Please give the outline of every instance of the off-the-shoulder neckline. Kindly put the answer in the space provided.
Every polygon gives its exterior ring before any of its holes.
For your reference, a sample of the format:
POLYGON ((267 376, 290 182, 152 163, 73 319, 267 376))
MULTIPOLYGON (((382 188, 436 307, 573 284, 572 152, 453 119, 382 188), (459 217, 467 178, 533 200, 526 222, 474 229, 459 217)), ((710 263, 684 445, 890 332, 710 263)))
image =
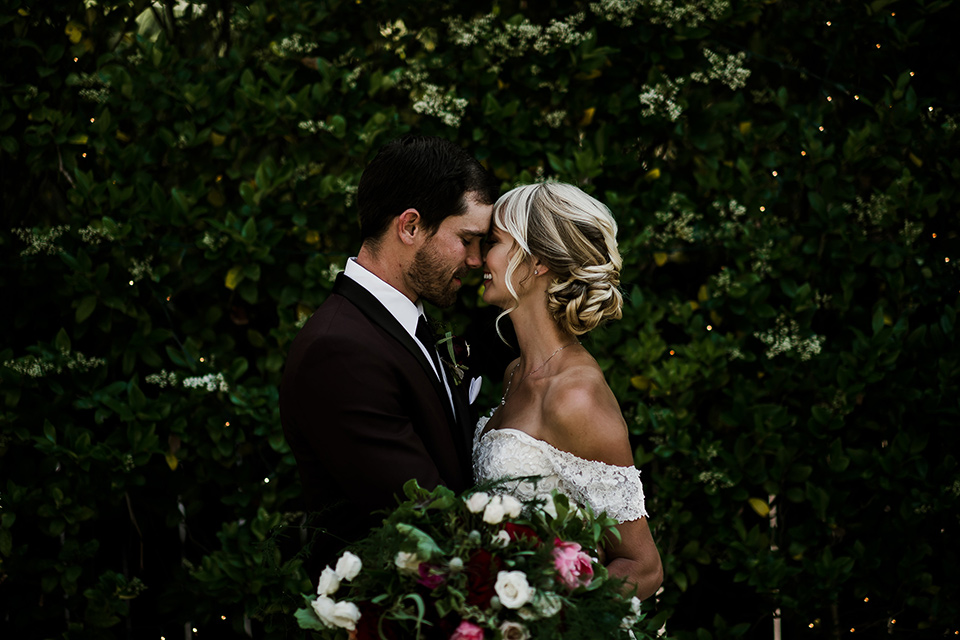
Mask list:
POLYGON ((587 463, 624 470, 636 469, 636 466, 626 466, 616 465, 597 460, 586 459, 570 452, 556 447, 543 439, 537 438, 526 432, 516 428, 504 427, 505 428, 491 429, 480 434, 478 444, 484 439, 493 434, 518 434, 531 441, 547 448, 567 458, 587 463))

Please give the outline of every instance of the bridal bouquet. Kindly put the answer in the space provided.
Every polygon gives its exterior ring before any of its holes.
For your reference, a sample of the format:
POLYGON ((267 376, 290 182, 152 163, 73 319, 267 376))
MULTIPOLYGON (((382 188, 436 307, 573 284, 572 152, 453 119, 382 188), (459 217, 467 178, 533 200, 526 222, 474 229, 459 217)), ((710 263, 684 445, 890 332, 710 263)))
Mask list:
POLYGON ((317 631, 320 638, 332 640, 403 639, 492 640, 632 638, 645 637, 636 625, 640 621, 639 600, 622 595, 623 581, 610 575, 596 557, 596 548, 615 522, 571 505, 563 494, 524 503, 510 496, 477 491, 459 497, 443 486, 428 492, 411 480, 404 488, 408 500, 399 505, 369 537, 344 552, 334 567, 328 566, 320 575, 317 595, 305 595, 305 606, 295 614, 301 628, 317 631))

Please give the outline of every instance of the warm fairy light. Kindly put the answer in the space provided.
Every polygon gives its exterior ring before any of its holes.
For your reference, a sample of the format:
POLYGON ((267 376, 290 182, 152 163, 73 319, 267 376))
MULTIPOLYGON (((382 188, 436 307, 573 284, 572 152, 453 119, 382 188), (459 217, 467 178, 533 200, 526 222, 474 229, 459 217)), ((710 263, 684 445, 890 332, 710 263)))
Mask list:
POLYGON ((933 108, 931 105, 929 108, 928 106, 928 112, 931 112, 932 113, 934 109, 933 108))
POLYGON ((811 623, 807 626, 812 629, 815 627, 814 623, 811 623))
POLYGON ((869 597, 865 597, 864 600, 865 604, 867 602, 869 602, 869 597))
POLYGON ((891 17, 895 17, 896 13, 895 12, 891 12, 891 17))
POLYGON ((937 235, 936 233, 932 233, 932 238, 936 239, 937 235))
POLYGON ((270 482, 270 481, 269 477, 265 477, 263 481, 266 484, 270 482))
POLYGON ((671 356, 675 355, 675 351, 671 349, 669 352, 670 357, 671 356))
POLYGON ((896 624, 896 619, 891 619, 891 624, 896 624))
POLYGON ((706 329, 709 331, 712 331, 713 328, 712 325, 707 325, 706 329))
POLYGON ((856 632, 855 631, 855 628, 851 628, 850 631, 852 633, 856 632))
POLYGON ((760 206, 759 209, 762 212, 766 211, 765 210, 765 206, 760 206))
POLYGON ((915 76, 915 72, 911 71, 910 74, 911 77, 914 77, 915 76))
POLYGON ((166 299, 169 302, 171 300, 171 296, 167 296, 166 299))
POLYGON ((801 151, 801 156, 805 156, 806 155, 806 151, 804 150, 801 151))
POLYGON ((230 422, 228 420, 226 423, 225 421, 225 426, 228 427, 230 426, 230 422))
POLYGON ((90 120, 91 123, 94 123, 95 122, 95 118, 91 117, 90 120))
POLYGON ((823 126, 819 126, 818 130, 822 132, 824 131, 824 127, 823 126))
POLYGON ((775 170, 771 172, 772 174, 772 176, 776 177, 778 174, 779 173, 775 170))
POLYGON ((84 152, 80 155, 84 158, 86 158, 88 153, 84 152))
POLYGON ((131 280, 128 282, 129 286, 133 286, 135 281, 131 280))
POLYGON ((882 48, 881 47, 881 46, 878 42, 876 45, 877 50, 878 49, 882 48))
POLYGON ((832 22, 831 21, 827 21, 826 24, 826 26, 832 26, 832 22))
POLYGON ((950 262, 950 258, 949 257, 945 257, 945 259, 944 257, 945 263, 949 263, 950 262))
POLYGON ((197 629, 196 628, 192 628, 193 633, 198 633, 197 629))
POLYGON ((832 101, 832 97, 831 96, 827 96, 827 101, 832 101))
POLYGON ((226 620, 226 616, 223 616, 222 614, 221 619, 222 620, 226 620))

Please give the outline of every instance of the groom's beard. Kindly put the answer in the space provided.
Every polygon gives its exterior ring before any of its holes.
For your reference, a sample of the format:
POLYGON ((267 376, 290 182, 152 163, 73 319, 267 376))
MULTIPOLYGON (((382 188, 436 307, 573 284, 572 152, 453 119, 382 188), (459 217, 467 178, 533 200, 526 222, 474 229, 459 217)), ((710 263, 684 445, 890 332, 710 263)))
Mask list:
POLYGON ((409 277, 418 289, 419 296, 437 307, 444 308, 453 306, 460 283, 453 280, 456 278, 462 279, 467 270, 462 268, 450 272, 450 267, 444 263, 443 259, 433 247, 431 243, 427 243, 418 251, 410 268, 409 277))

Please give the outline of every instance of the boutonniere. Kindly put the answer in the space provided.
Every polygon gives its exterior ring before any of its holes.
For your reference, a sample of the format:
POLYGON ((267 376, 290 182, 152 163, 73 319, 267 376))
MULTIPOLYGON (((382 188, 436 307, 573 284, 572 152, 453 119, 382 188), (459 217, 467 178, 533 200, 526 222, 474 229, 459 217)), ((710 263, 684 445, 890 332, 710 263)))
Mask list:
POLYGON ((459 385, 462 381, 468 368, 463 362, 470 356, 470 345, 461 337, 453 335, 451 331, 446 331, 443 338, 437 341, 437 345, 441 360, 449 369, 451 373, 455 384, 459 385), (443 344, 446 348, 441 348, 443 344))

